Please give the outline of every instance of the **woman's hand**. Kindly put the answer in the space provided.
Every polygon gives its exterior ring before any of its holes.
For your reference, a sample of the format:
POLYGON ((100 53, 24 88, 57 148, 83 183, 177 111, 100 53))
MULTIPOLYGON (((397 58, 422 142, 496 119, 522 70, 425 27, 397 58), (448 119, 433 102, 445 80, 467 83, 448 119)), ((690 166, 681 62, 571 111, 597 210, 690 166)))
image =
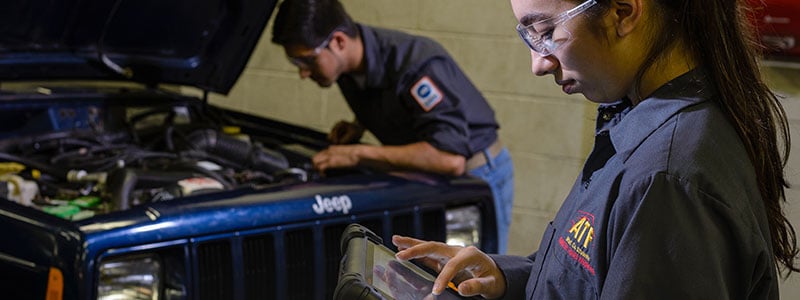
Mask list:
POLYGON ((439 296, 446 287, 449 281, 456 281, 459 294, 463 296, 471 296, 480 295, 485 298, 489 299, 501 297, 505 293, 506 283, 504 276, 495 263, 489 256, 473 246, 465 247, 450 246, 440 242, 433 242, 395 235, 392 239, 393 244, 400 250, 396 255, 397 259, 406 260, 416 259, 424 265, 439 272, 433 286, 432 293, 439 296))

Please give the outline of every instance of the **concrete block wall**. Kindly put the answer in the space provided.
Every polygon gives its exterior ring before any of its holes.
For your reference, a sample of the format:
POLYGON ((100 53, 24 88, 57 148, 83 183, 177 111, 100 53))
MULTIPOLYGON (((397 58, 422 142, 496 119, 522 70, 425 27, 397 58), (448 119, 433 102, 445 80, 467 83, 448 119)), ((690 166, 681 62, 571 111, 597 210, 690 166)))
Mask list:
MULTIPOLYGON (((526 255, 535 250, 546 225, 552 218, 579 172, 585 157, 591 150, 596 106, 579 96, 564 95, 551 76, 536 78, 530 72, 530 53, 513 30, 516 23, 508 1, 464 0, 341 0, 354 19, 365 24, 391 28, 430 37, 438 41, 448 50, 493 106, 501 126, 500 139, 510 148, 515 166, 515 200, 509 250, 511 254, 526 255)), ((281 48, 270 43, 271 25, 266 30, 244 73, 228 96, 211 95, 212 103, 308 127, 327 132, 337 120, 353 118, 337 88, 321 89, 311 80, 300 80, 296 69, 288 63, 281 48)), ((772 68, 767 70, 768 75, 788 97, 786 101, 795 129, 796 144, 800 145, 800 90, 797 71, 772 68)), ((783 287, 783 298, 800 298, 800 276, 793 276, 783 287)), ((793 204, 790 218, 800 231, 800 203, 800 192, 793 190, 788 194, 793 204)), ((795 182, 800 182, 800 154, 796 154, 790 164, 790 172, 795 182)), ((377 143, 374 138, 367 137, 367 142, 377 143)))
MULTIPOLYGON (((785 173, 791 186, 787 191, 786 216, 793 225, 796 231, 800 234, 800 67, 796 63, 790 67, 774 66, 769 62, 765 62, 765 67, 762 68, 764 74, 770 87, 783 98, 783 105, 788 117, 791 131, 792 146, 785 173)), ((781 283, 781 299, 800 299, 800 274, 795 274, 781 283)))

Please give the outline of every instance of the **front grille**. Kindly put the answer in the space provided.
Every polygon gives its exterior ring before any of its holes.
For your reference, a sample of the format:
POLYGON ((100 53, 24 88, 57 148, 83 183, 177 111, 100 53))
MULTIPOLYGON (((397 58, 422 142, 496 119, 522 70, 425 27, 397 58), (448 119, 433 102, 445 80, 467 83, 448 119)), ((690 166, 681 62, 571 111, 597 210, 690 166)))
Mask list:
POLYGON ((332 299, 337 280, 341 256, 339 243, 342 232, 349 223, 356 222, 365 226, 383 238, 390 248, 392 234, 400 234, 441 241, 445 239, 444 210, 437 208, 427 210, 419 209, 402 212, 387 212, 383 214, 353 219, 349 217, 242 232, 238 232, 206 239, 198 239, 194 241, 196 274, 197 281, 194 287, 194 299, 332 299))
POLYGON ((233 271, 232 256, 230 244, 224 241, 216 241, 199 245, 197 250, 198 270, 198 292, 202 299, 226 299, 233 294, 233 282, 227 279, 232 278, 233 271))
POLYGON ((284 254, 286 258, 286 269, 285 274, 287 275, 289 292, 287 295, 289 299, 312 299, 314 290, 310 289, 308 283, 313 280, 315 265, 313 251, 315 246, 313 242, 313 233, 311 229, 303 229, 286 233, 286 241, 284 254))
POLYGON ((276 258, 274 246, 274 238, 268 234, 249 237, 243 241, 243 264, 248 267, 243 269, 245 283, 246 299, 275 299, 276 283, 274 279, 276 268, 276 258))

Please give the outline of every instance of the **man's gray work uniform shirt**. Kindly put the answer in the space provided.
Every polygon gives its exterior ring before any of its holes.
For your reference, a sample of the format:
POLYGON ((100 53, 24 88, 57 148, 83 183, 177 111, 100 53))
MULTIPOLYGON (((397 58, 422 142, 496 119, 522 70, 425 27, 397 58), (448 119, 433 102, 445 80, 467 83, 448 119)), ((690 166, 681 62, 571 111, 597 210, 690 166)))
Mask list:
POLYGON ((363 43, 366 69, 365 79, 358 74, 343 74, 336 82, 358 121, 371 132, 385 145, 404 145, 422 141, 428 142, 437 149, 461 155, 467 158, 491 145, 497 138, 498 125, 492 109, 482 95, 442 47, 433 40, 392 30, 370 27, 358 24, 363 43))
POLYGON ((493 256, 508 281, 506 299, 778 299, 778 285, 767 219, 752 165, 741 140, 714 98, 719 97, 711 88, 702 71, 694 70, 675 79, 659 89, 649 98, 632 108, 627 102, 600 106, 595 147, 573 188, 552 222, 547 227, 537 252, 528 257, 493 256))

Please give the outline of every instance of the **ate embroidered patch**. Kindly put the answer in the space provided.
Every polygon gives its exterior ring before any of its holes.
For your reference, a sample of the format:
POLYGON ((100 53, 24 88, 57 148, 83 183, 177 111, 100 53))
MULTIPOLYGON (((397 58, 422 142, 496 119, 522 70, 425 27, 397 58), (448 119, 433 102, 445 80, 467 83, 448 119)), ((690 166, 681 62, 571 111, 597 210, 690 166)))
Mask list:
POLYGON ((559 237, 558 244, 566 251, 570 258, 577 262, 592 275, 595 275, 595 271, 591 263, 592 258, 590 255, 590 250, 593 246, 593 241, 595 237, 594 224, 594 215, 590 213, 582 211, 578 211, 578 213, 573 220, 573 224, 566 233, 559 237))
POLYGON ((435 107, 439 103, 443 100, 443 95, 438 88, 428 76, 424 76, 411 87, 410 93, 415 99, 424 111, 429 111, 435 107))

